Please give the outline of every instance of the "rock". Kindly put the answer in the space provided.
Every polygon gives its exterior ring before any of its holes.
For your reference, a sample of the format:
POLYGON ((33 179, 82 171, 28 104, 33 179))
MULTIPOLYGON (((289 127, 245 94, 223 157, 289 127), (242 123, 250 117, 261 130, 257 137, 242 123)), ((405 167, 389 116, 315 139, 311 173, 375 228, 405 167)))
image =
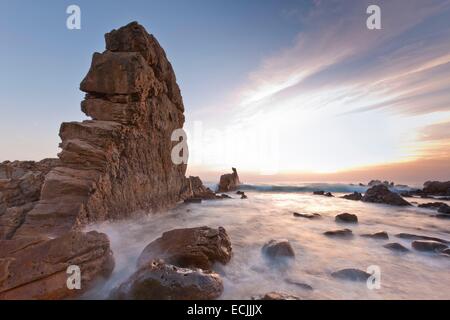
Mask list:
POLYGON ((232 197, 226 194, 222 194, 219 196, 223 199, 232 199, 232 197))
POLYGON ((334 197, 331 192, 327 192, 323 195, 329 197, 334 197))
POLYGON ((434 237, 425 236, 421 235, 410 234, 406 233, 399 233, 401 234, 397 234, 396 237, 404 239, 413 240, 427 240, 439 242, 446 244, 449 244, 450 242, 446 240, 434 237))
POLYGON ((224 198, 218 196, 210 189, 204 186, 203 183, 199 177, 190 176, 190 177, 186 179, 187 186, 187 190, 183 191, 184 196, 188 199, 198 199, 209 200, 213 199, 224 198))
POLYGON ((401 252, 409 252, 409 249, 408 249, 402 245, 398 243, 389 243, 383 246, 383 247, 388 249, 392 251, 401 252))
POLYGON ((338 230, 333 230, 324 232, 324 236, 325 235, 329 237, 349 238, 353 238, 353 234, 351 230, 349 229, 342 229, 338 230))
POLYGON ((442 251, 448 248, 448 246, 440 242, 428 240, 416 240, 412 242, 412 246, 415 250, 420 251, 433 252, 437 252, 442 251))
POLYGON ((381 231, 379 232, 378 232, 370 234, 363 234, 360 236, 365 237, 366 237, 370 238, 383 240, 385 239, 389 239, 389 235, 385 231, 381 231))
POLYGON ((439 214, 435 215, 436 218, 443 219, 450 219, 450 214, 439 214))
POLYGON ((0 285, 0 300, 7 299, 62 299, 76 296, 88 289, 95 280, 109 276, 115 266, 107 235, 93 231, 88 233, 76 232, 69 232, 57 239, 39 238, 32 238, 16 240, 6 240, 0 241, 0 285), (68 275, 66 272, 69 265, 76 265, 80 267, 81 273, 81 290, 68 290, 66 283, 68 275))
POLYGON ((437 210, 442 206, 440 205, 445 205, 445 203, 441 202, 430 202, 432 203, 427 203, 419 204, 418 207, 423 208, 425 208, 437 210))
POLYGON ((438 210, 439 213, 448 214, 450 214, 450 206, 446 204, 444 204, 440 206, 438 210))
POLYGON ((186 199, 187 181, 185 177, 186 164, 173 164, 171 156, 172 148, 179 142, 170 140, 173 131, 184 127, 184 109, 182 99, 173 70, 163 50, 155 38, 135 21, 117 30, 113 30, 105 36, 107 50, 93 55, 91 68, 79 87, 86 93, 81 109, 94 120, 62 123, 60 130, 61 143, 60 164, 52 168, 45 178, 38 203, 27 215, 24 222, 16 231, 13 238, 32 236, 42 234, 56 237, 88 223, 110 219, 123 219, 142 212, 154 212, 173 207, 180 201, 186 199))
POLYGON ((243 194, 241 195, 241 199, 247 199, 248 198, 247 195, 243 194))
POLYGON ((230 174, 225 174, 220 177, 220 180, 218 188, 218 192, 227 192, 232 191, 237 189, 241 183, 239 179, 239 177, 236 168, 232 168, 232 173, 230 174))
POLYGON ((321 215, 317 213, 307 214, 309 213, 304 214, 295 212, 293 214, 294 217, 299 217, 308 219, 312 219, 321 218, 321 215))
POLYGON ((302 299, 296 296, 284 293, 278 292, 270 292, 263 295, 255 296, 254 296, 250 299, 255 300, 300 300, 302 299))
POLYGON ((352 281, 355 281, 366 282, 367 280, 371 275, 368 273, 358 269, 351 268, 347 269, 343 269, 338 271, 331 274, 334 278, 352 281))
POLYGON ((341 213, 343 214, 339 214, 335 217, 335 221, 339 222, 352 223, 358 223, 358 219, 356 215, 348 213, 341 213))
POLYGON ((353 192, 352 194, 344 195, 342 198, 349 200, 351 200, 358 201, 362 199, 362 194, 358 192, 353 192))
POLYGON ((384 185, 376 185, 367 190, 362 199, 363 202, 380 203, 398 206, 410 206, 411 204, 409 203, 396 193, 392 192, 384 185))
POLYGON ((313 195, 324 195, 325 193, 325 191, 321 190, 317 191, 315 191, 314 190, 313 195))
POLYGON ((246 193, 242 191, 237 191, 236 194, 240 195, 244 195, 246 193))
POLYGON ((284 281, 289 284, 294 285, 304 290, 313 291, 313 287, 305 283, 298 281, 297 280, 288 278, 284 281))
POLYGON ((199 268, 209 270, 215 262, 225 264, 229 262, 231 258, 232 250, 231 243, 225 229, 221 227, 215 229, 204 226, 195 228, 176 229, 166 232, 159 238, 147 245, 141 254, 138 259, 138 268, 148 264, 152 261, 158 259, 162 259, 167 263, 186 268, 199 268))
POLYGON ((155 261, 143 266, 126 281, 112 292, 110 298, 117 300, 205 300, 218 298, 223 293, 223 284, 219 275, 213 272, 208 272, 198 269, 190 269, 178 267, 158 261, 155 261))
POLYGON ((422 191, 424 195, 431 196, 429 195, 438 196, 450 196, 450 181, 441 182, 439 181, 428 181, 424 183, 424 187, 422 191))
POLYGON ((202 201, 202 199, 200 198, 189 198, 187 199, 186 200, 185 198, 184 203, 201 203, 202 201))
POLYGON ((268 257, 276 259, 279 258, 294 258, 295 254, 293 249, 289 241, 285 239, 281 239, 277 240, 271 240, 264 245, 262 249, 263 254, 264 254, 268 257))
POLYGON ((379 185, 383 185, 387 187, 392 187, 394 186, 394 182, 384 181, 383 182, 379 180, 371 180, 368 184, 369 187, 377 186, 379 185))

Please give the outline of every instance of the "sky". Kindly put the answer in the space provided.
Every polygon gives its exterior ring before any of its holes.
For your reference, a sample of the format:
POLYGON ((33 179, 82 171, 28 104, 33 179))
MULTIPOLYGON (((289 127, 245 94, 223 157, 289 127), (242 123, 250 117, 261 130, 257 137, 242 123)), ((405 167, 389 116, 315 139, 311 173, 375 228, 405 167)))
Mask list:
POLYGON ((61 122, 86 120, 79 108, 84 94, 78 90, 79 84, 89 69, 92 53, 104 51, 104 33, 136 20, 159 40, 174 68, 184 101, 190 158, 188 173, 213 181, 232 166, 237 167, 244 181, 321 181, 366 182, 371 179, 393 180, 400 183, 420 184, 427 180, 450 180, 450 0, 337 1, 333 0, 256 0, 230 1, 220 0, 80 1, 44 0, 40 1, 0 0, 0 48, 2 55, 0 62, 0 160, 36 160, 57 155, 59 142, 58 131, 61 122), (81 30, 68 30, 66 8, 74 3, 81 8, 81 30), (369 30, 366 25, 368 5, 377 4, 381 10, 381 30, 369 30))

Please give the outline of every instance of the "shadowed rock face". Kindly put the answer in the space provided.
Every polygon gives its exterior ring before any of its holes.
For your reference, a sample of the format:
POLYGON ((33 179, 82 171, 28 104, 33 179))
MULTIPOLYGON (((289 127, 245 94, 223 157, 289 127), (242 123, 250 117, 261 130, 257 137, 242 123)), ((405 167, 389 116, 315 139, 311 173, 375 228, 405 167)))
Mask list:
POLYGON ((60 130, 61 144, 60 165, 52 169, 45 178, 39 203, 28 214, 23 225, 17 230, 15 237, 27 236, 45 233, 52 236, 57 236, 90 222, 109 219, 125 218, 140 210, 153 211, 167 209, 180 201, 187 182, 185 176, 186 165, 176 165, 172 163, 171 156, 172 147, 179 142, 171 142, 171 135, 174 130, 183 127, 184 121, 182 98, 171 65, 159 44, 139 23, 133 22, 126 26, 106 34, 106 52, 93 54, 91 68, 79 87, 87 93, 81 109, 94 120, 63 123, 60 130))

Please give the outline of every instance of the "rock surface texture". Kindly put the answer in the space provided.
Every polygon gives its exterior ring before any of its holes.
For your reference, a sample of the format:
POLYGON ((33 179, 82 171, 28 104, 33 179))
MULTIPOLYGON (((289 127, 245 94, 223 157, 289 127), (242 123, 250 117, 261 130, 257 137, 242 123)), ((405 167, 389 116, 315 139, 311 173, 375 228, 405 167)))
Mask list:
POLYGON ((172 141, 172 131, 182 128, 184 123, 184 106, 172 67, 158 41, 135 21, 123 27, 105 34, 106 51, 93 54, 91 67, 79 88, 87 94, 81 104, 81 109, 91 120, 63 123, 60 128, 61 151, 58 155, 59 159, 48 159, 37 162, 5 162, 0 165, 0 298, 49 299, 70 297, 77 293, 66 289, 66 268, 73 263, 81 268, 83 287, 100 276, 109 274, 114 266, 108 238, 103 234, 78 232, 82 227, 90 222, 126 218, 141 212, 153 212, 169 208, 200 191, 210 194, 203 186, 198 186, 198 181, 185 177, 186 164, 175 165, 172 161, 172 147, 182 141, 172 141))
POLYGON ((241 184, 236 168, 232 168, 232 173, 228 174, 225 174, 220 177, 220 180, 218 188, 218 192, 227 192, 236 190, 239 186, 241 184))
POLYGON ((380 184, 374 186, 367 190, 362 199, 363 202, 381 203, 386 204, 398 206, 410 206, 411 204, 405 200, 398 194, 391 191, 384 184, 380 184))

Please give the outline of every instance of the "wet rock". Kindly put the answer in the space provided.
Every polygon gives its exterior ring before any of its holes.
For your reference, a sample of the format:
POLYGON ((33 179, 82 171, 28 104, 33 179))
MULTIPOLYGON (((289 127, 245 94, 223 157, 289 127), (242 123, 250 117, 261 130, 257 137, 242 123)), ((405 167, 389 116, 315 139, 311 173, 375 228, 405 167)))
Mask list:
POLYGON ((383 246, 383 247, 392 251, 399 252, 409 252, 409 249, 408 249, 402 245, 398 243, 389 243, 383 246))
POLYGON ((294 279, 289 278, 284 281, 287 283, 293 285, 300 288, 304 290, 313 291, 313 287, 308 284, 304 283, 294 279))
POLYGON ((239 195, 243 195, 246 193, 242 191, 237 191, 236 194, 239 195))
POLYGON ((381 185, 383 185, 387 187, 392 187, 394 186, 394 182, 385 181, 375 180, 371 180, 368 184, 369 187, 381 185))
POLYGON ((327 192, 323 195, 329 197, 334 197, 331 192, 327 192))
POLYGON ((345 280, 354 281, 366 282, 367 280, 371 275, 368 273, 358 269, 351 268, 347 269, 343 269, 332 273, 332 277, 339 279, 345 280))
POLYGON ((324 195, 325 193, 325 191, 321 190, 317 191, 315 191, 314 190, 313 195, 324 195))
POLYGON ((448 246, 440 242, 427 240, 416 240, 412 242, 412 246, 415 250, 419 251, 430 252, 437 252, 442 251, 448 248, 448 246))
POLYGON ((225 229, 221 227, 217 229, 211 228, 205 226, 196 228, 176 229, 166 232, 159 238, 149 244, 143 251, 138 259, 138 268, 143 266, 156 259, 162 259, 167 263, 186 268, 199 268, 207 270, 211 269, 213 264, 217 262, 224 264, 228 263, 231 258, 232 250, 231 243, 225 229))
POLYGON ((279 292, 271 292, 264 294, 265 295, 254 296, 250 299, 255 300, 301 300, 301 298, 293 295, 279 292))
POLYGON ((424 183, 424 187, 422 191, 424 195, 431 196, 429 195, 438 196, 450 196, 450 181, 441 182, 439 181, 428 181, 424 183))
POLYGON ((439 242, 446 244, 449 244, 450 242, 446 240, 434 237, 425 236, 406 233, 400 233, 396 235, 396 237, 409 240, 427 240, 439 242))
POLYGON ((16 240, 6 240, 0 241, 0 285, 0 300, 7 299, 60 299, 78 296, 93 284, 96 280, 109 276, 115 266, 107 235, 93 231, 88 233, 76 232, 70 232, 58 238, 52 239, 40 237, 16 240), (80 267, 81 273, 81 290, 69 290, 66 284, 68 275, 66 271, 70 265, 76 265, 80 267))
POLYGON ((450 219, 450 214, 439 214, 435 215, 436 218, 443 219, 450 219))
POLYGON ((349 200, 358 201, 362 199, 362 194, 358 192, 353 192, 352 194, 348 194, 343 196, 342 198, 349 200))
POLYGON ((450 214, 450 206, 446 204, 444 204, 440 206, 438 210, 438 212, 445 214, 450 214))
POLYGON ((348 229, 341 229, 339 230, 332 230, 324 232, 324 236, 325 235, 329 237, 346 238, 352 238, 353 236, 352 230, 348 229))
POLYGON ((185 198, 184 203, 201 203, 202 201, 202 199, 200 198, 189 198, 187 199, 186 200, 185 198))
POLYGON ((335 217, 335 221, 337 222, 354 223, 358 223, 358 219, 356 215, 348 213, 341 213, 343 214, 339 214, 335 217))
POLYGON ((232 199, 232 197, 226 194, 222 194, 219 196, 223 199, 232 199))
POLYGON ((366 237, 370 238, 383 240, 385 239, 389 239, 389 235, 384 231, 380 231, 382 232, 378 232, 370 234, 363 234, 360 236, 365 237, 366 237))
POLYGON ((183 197, 187 200, 191 199, 195 199, 210 200, 220 198, 222 197, 216 196, 216 195, 212 190, 204 186, 203 183, 199 177, 190 176, 189 178, 186 178, 186 188, 183 193, 183 197))
POLYGON ((295 257, 295 254, 293 249, 289 241, 285 239, 281 239, 277 240, 271 240, 264 245, 262 249, 263 255, 264 253, 267 257, 274 258, 291 258, 295 257))
POLYGON ((419 204, 418 207, 423 208, 425 208, 437 210, 442 206, 440 205, 446 205, 445 203, 441 202, 430 202, 432 203, 427 203, 419 204))
POLYGON ((118 300, 205 300, 218 298, 223 293, 223 284, 221 279, 218 274, 197 269, 180 268, 160 261, 154 261, 146 265, 144 265, 126 281, 112 292, 110 298, 118 300))
POLYGON ((235 190, 238 188, 241 182, 240 182, 238 174, 236 168, 232 168, 232 173, 228 174, 225 174, 220 177, 220 180, 218 188, 218 192, 227 192, 235 190))
POLYGON ((243 194, 241 195, 241 199, 247 199, 248 198, 247 195, 243 194))
POLYGON ((380 203, 398 206, 410 206, 411 204, 409 203, 396 193, 392 192, 384 185, 376 185, 367 190, 362 199, 363 202, 380 203))
POLYGON ((321 218, 321 215, 317 213, 311 213, 313 214, 305 213, 306 214, 294 212, 293 215, 295 217, 297 217, 309 219, 314 219, 321 218))

